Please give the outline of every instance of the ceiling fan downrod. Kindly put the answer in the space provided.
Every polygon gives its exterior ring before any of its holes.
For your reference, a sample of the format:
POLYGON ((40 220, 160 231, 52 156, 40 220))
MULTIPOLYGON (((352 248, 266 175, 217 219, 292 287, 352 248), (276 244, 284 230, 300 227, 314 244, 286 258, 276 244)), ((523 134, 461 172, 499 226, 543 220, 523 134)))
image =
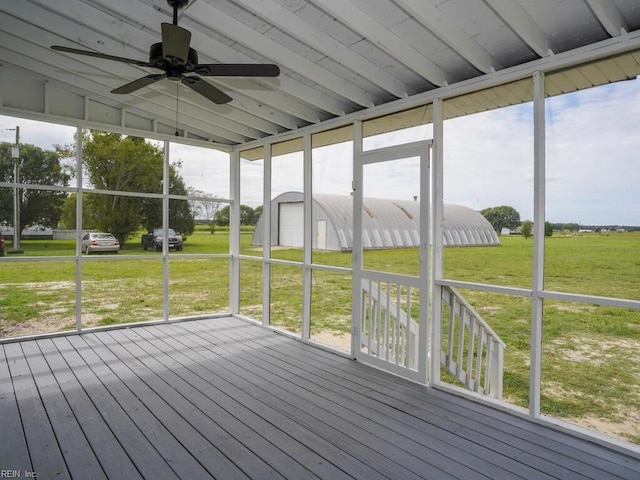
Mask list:
POLYGON ((167 2, 173 9, 173 24, 177 26, 178 18, 178 10, 182 8, 188 4, 189 0, 167 0, 167 2))

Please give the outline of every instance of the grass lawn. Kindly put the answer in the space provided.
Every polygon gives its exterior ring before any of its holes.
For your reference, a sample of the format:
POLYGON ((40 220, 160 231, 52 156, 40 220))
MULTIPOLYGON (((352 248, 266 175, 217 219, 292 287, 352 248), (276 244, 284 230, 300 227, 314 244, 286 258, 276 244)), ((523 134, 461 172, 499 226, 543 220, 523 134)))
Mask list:
MULTIPOLYGON (((547 301, 544 308, 543 342, 542 413, 574 420, 640 444, 640 311, 567 302, 547 301)), ((640 233, 604 233, 579 236, 557 234, 546 240, 545 289, 640 300, 640 233)), ((90 326, 162 318, 162 255, 141 249, 138 237, 127 244, 116 259, 111 256, 84 256, 82 271, 83 325, 90 326), (125 258, 143 254, 145 258, 125 258)), ((3 336, 75 328, 75 258, 43 261, 0 262, 0 327, 3 336)), ((229 263, 227 258, 191 258, 187 254, 228 253, 229 231, 219 230, 212 235, 202 227, 187 239, 183 252, 170 252, 169 315, 175 317, 228 311, 228 281, 229 263)), ((505 355, 504 399, 524 407, 528 405, 529 377, 530 299, 463 289, 463 294, 507 344, 505 355)), ((519 237, 501 237, 502 247, 445 248, 444 270, 446 278, 507 286, 531 288, 532 240, 519 237)), ((315 270, 312 277, 312 332, 349 333, 351 311, 351 276, 344 274, 315 270)), ((293 266, 273 265, 271 288, 271 322, 295 332, 300 330, 303 269, 293 266)), ((241 314, 262 318, 262 270, 260 262, 241 260, 241 314)), ((369 269, 416 274, 418 262, 416 249, 365 251, 364 264, 369 269)), ((74 241, 26 241, 21 242, 26 256, 74 256, 74 241)), ((352 255, 338 252, 313 252, 313 263, 349 267, 352 255)), ((261 253, 250 245, 252 231, 246 230, 241 234, 242 252, 259 257, 261 253)), ((300 261, 300 249, 273 250, 273 258, 300 261)))

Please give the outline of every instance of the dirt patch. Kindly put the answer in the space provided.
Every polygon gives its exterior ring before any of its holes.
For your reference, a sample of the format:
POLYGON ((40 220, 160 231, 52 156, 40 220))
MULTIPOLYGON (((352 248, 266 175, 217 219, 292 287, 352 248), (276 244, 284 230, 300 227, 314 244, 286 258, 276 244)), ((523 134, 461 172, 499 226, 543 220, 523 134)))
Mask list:
POLYGON ((640 414, 637 412, 629 411, 624 422, 613 422, 609 420, 586 416, 578 418, 570 418, 566 420, 574 423, 623 440, 629 441, 635 438, 640 438, 640 414))
POLYGON ((42 319, 14 324, 8 324, 4 322, 0 325, 0 338, 11 337, 15 337, 38 334, 57 332, 67 330, 71 330, 75 328, 75 318, 71 317, 66 318, 56 318, 42 319))
POLYGON ((311 335, 311 340, 317 343, 337 349, 342 351, 349 352, 351 351, 351 335, 341 332, 321 331, 323 332, 318 332, 311 335))
POLYGON ((569 303, 565 304, 554 304, 548 308, 553 308, 560 311, 575 313, 589 313, 595 311, 597 308, 597 306, 577 303, 569 303))
MULTIPOLYGON (((557 339, 551 342, 550 345, 554 352, 569 361, 576 362, 586 362, 596 366, 602 366, 605 362, 619 358, 621 351, 640 353, 640 342, 626 339, 610 340, 602 340, 586 337, 575 337, 570 339, 557 339)), ((633 355, 627 354, 625 357, 625 362, 634 365, 640 366, 640 354, 633 355)))

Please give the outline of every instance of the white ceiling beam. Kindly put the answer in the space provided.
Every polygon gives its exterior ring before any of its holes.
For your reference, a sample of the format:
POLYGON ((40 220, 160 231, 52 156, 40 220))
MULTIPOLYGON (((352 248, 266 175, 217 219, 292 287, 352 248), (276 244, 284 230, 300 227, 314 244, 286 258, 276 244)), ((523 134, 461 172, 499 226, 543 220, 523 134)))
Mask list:
MULTIPOLYGON (((17 48, 15 44, 11 44, 6 33, 0 31, 0 42, 5 62, 14 65, 19 68, 32 71, 37 75, 45 76, 62 85, 67 85, 69 90, 73 92, 79 90, 91 93, 90 98, 123 111, 128 110, 135 114, 136 108, 133 104, 130 109, 111 101, 107 86, 102 93, 95 87, 102 82, 97 82, 95 77, 88 78, 75 72, 68 73, 59 68, 57 64, 47 64, 45 58, 33 58, 26 55, 17 48), (70 84, 69 78, 73 78, 70 84)), ((180 105, 178 126, 179 130, 193 131, 196 135, 206 138, 224 139, 229 143, 245 142, 247 138, 259 139, 261 135, 244 136, 233 131, 228 128, 220 127, 210 123, 199 122, 193 116, 186 105, 180 105)), ((175 126, 175 100, 172 111, 150 99, 144 102, 144 110, 148 116, 152 116, 162 123, 168 126, 175 126)))
POLYGON ((364 121, 395 114, 432 103, 437 99, 445 101, 449 99, 507 84, 531 77, 538 71, 549 73, 596 61, 611 56, 619 55, 640 49, 640 30, 629 33, 626 37, 618 36, 572 50, 563 52, 523 64, 512 66, 496 72, 472 78, 440 88, 431 90, 403 99, 398 100, 363 111, 326 121, 319 125, 311 125, 294 132, 286 132, 274 137, 265 138, 234 147, 234 150, 248 150, 261 147, 267 142, 272 143, 283 142, 294 139, 306 134, 312 135, 351 125, 355 120, 364 121))
MULTIPOLYGON (((59 32, 69 32, 72 41, 77 39, 81 41, 80 47, 98 50, 125 57, 143 59, 148 55, 148 47, 159 40, 152 32, 140 30, 122 22, 108 22, 113 18, 76 0, 58 0, 52 5, 42 0, 33 0, 34 4, 47 4, 42 20, 46 27, 52 20, 53 6, 62 12, 75 11, 88 29, 84 30, 69 22, 66 28, 55 29, 59 32), (112 30, 101 35, 101 29, 106 27, 112 30), (136 50, 132 51, 127 45, 135 46, 136 50), (142 47, 144 53, 137 54, 142 47), (109 40, 114 35, 117 40, 109 40)), ((255 100, 238 92, 225 116, 233 121, 244 123, 264 132, 278 133, 276 125, 286 128, 297 128, 298 125, 290 115, 284 115, 277 110, 272 110, 263 99, 255 100)), ((137 67, 130 67, 136 69, 127 71, 136 73, 123 74, 121 84, 150 72, 137 67)), ((316 121, 318 112, 307 107, 296 112, 309 117, 309 121, 316 121)), ((123 72, 123 65, 116 62, 109 62, 112 72, 123 72)), ((215 84, 233 90, 227 81, 221 78, 215 78, 215 84)), ((27 8, 29 12, 37 12, 38 7, 27 8)), ((198 100, 198 107, 203 108, 204 103, 198 100)), ((126 102, 129 97, 123 97, 126 102)), ((79 56, 74 57, 79 60, 79 56)))
MULTIPOLYGON (((144 105, 144 109, 161 118, 169 125, 175 122, 176 100, 152 89, 132 95, 133 99, 126 103, 115 100, 113 95, 108 92, 120 84, 113 72, 113 68, 109 69, 98 59, 88 57, 86 62, 70 56, 56 54, 44 47, 32 44, 30 39, 37 37, 44 42, 57 40, 54 35, 37 31, 37 27, 14 18, 12 22, 8 22, 0 33, 0 45, 16 54, 14 63, 23 68, 29 68, 37 74, 44 74, 60 82, 78 86, 88 91, 102 92, 101 94, 112 99, 111 103, 116 104, 125 109, 129 107, 137 110, 139 103, 144 105)), ((216 131, 227 132, 225 137, 248 138, 260 138, 260 131, 250 128, 239 122, 213 114, 210 110, 205 110, 190 102, 183 95, 179 104, 180 122, 186 126, 204 132, 216 131)), ((139 70, 124 64, 117 64, 114 70, 127 69, 136 71, 139 70)), ((57 20, 50 18, 50 25, 55 24, 57 20)))
POLYGON ((301 40, 315 50, 340 63, 340 64, 395 96, 401 98, 408 96, 407 87, 392 75, 355 52, 309 23, 304 21, 293 13, 271 0, 256 1, 252 0, 235 0, 235 3, 242 5, 243 7, 261 17, 293 37, 301 40))
MULTIPOLYGON (((252 98, 261 105, 278 105, 278 109, 283 112, 300 118, 309 122, 314 122, 319 118, 323 118, 322 111, 335 115, 342 115, 349 110, 349 101, 341 102, 319 91, 290 78, 284 74, 276 79, 252 79, 256 84, 272 88, 271 93, 282 96, 277 98, 278 102, 274 104, 267 103, 261 94, 254 94, 252 98)), ((136 22, 148 25, 145 31, 154 35, 155 41, 160 41, 160 23, 168 21, 166 14, 160 12, 137 1, 125 0, 91 0, 93 4, 99 5, 136 22)), ((255 60, 228 46, 219 42, 196 30, 192 30, 192 46, 198 50, 200 63, 255 63, 255 60)), ((229 80, 219 77, 216 82, 235 92, 235 80, 229 80)), ((190 10, 183 10, 184 20, 199 21, 198 15, 194 16, 190 10)), ((278 117, 278 112, 274 111, 264 119, 275 121, 278 117)), ((217 10, 204 6, 215 14, 217 10)), ((282 124, 288 128, 296 128, 287 124, 282 124)), ((189 7, 197 4, 191 2, 189 7)), ((239 91, 240 96, 244 93, 239 91)))
POLYGON ((330 91, 363 107, 369 107, 375 104, 372 95, 335 74, 263 35, 259 32, 245 25, 224 13, 202 2, 197 2, 192 5, 186 14, 191 18, 213 29, 219 33, 243 45, 247 46, 262 56, 314 82, 325 86, 330 91))
POLYGON ((350 2, 343 0, 312 0, 319 8, 336 18, 353 30, 357 32, 378 48, 391 56, 436 86, 442 86, 446 84, 448 79, 444 71, 412 46, 405 42, 393 33, 350 2))
POLYGON ((592 11, 599 21, 611 36, 617 36, 625 33, 630 29, 623 18, 621 13, 614 2, 610 0, 586 0, 592 11))
POLYGON ((440 9, 429 2, 422 0, 394 0, 397 5, 406 11, 431 32, 435 36, 473 66, 483 73, 489 73, 502 67, 498 61, 490 56, 488 52, 447 17, 440 9))
POLYGON ((550 41, 548 37, 533 20, 523 7, 517 1, 511 0, 484 0, 491 8, 511 29, 526 44, 540 57, 546 57, 553 53, 550 41))

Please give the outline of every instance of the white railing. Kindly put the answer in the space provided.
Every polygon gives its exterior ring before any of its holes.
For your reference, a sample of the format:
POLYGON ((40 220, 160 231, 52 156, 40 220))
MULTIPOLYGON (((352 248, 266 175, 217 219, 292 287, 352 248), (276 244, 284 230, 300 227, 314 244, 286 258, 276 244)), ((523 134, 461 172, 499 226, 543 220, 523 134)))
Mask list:
MULTIPOLYGON (((502 398, 504 343, 488 324, 455 288, 442 286, 442 295, 443 305, 448 305, 448 312, 442 312, 442 324, 441 365, 466 388, 480 394, 498 398, 502 398)), ((412 291, 418 288, 394 282, 387 282, 369 279, 362 279, 362 292, 361 348, 370 355, 390 363, 413 370, 417 370, 418 348, 419 343, 418 324, 410 315, 412 303, 412 291)))
POLYGON ((362 279, 362 288, 361 348, 370 355, 391 363, 416 371, 418 367, 417 357, 418 349, 418 325, 407 312, 411 312, 412 292, 412 287, 393 282, 387 282, 369 279, 362 279))
POLYGON ((448 305, 448 316, 442 315, 442 331, 441 362, 442 366, 468 389, 478 393, 496 398, 502 398, 504 343, 488 324, 455 288, 446 286, 442 290, 443 305, 448 305))

